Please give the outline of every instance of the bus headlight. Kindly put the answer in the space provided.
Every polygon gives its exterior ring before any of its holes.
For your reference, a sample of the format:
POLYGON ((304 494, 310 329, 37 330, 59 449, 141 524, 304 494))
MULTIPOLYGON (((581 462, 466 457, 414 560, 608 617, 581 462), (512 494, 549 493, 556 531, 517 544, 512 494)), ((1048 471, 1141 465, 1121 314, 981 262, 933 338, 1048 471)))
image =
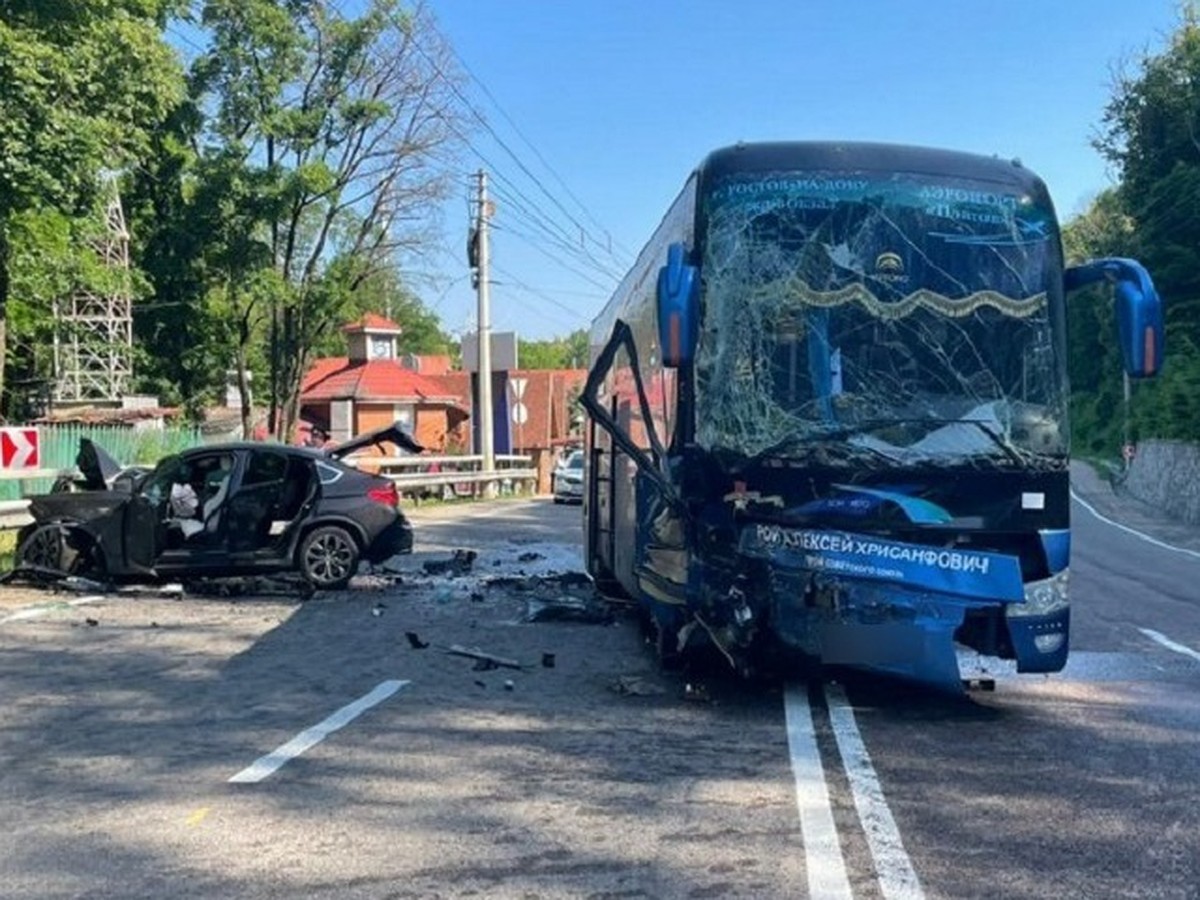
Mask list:
POLYGON ((1008 618, 1051 615, 1065 611, 1069 607, 1068 590, 1068 571, 1064 570, 1050 578, 1025 584, 1024 589, 1024 602, 1007 604, 1005 612, 1008 618))

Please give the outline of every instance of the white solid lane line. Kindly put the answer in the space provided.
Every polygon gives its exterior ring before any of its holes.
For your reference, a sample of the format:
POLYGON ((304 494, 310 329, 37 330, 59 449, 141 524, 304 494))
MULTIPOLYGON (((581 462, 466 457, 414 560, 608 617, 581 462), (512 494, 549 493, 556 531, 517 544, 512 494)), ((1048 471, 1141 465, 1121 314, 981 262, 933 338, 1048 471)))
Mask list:
POLYGON ((805 852, 809 897, 813 900, 851 900, 852 895, 833 817, 824 772, 817 745, 812 715, 805 685, 789 686, 784 695, 786 728, 805 852))
MULTIPOLYGON (((62 607, 57 603, 43 604, 20 610, 0 620, 0 624, 33 619, 42 617, 62 607)), ((74 599, 66 602, 66 606, 75 607, 103 601, 110 598, 103 596, 97 595, 74 599)))
POLYGON ((856 809, 868 842, 884 900, 923 900, 924 895, 915 871, 905 850, 896 824, 884 797, 879 779, 874 769, 844 691, 840 686, 830 685, 826 689, 831 725, 849 782, 856 809))
POLYGON ((343 727, 363 712, 388 698, 411 682, 405 680, 389 680, 381 683, 369 693, 340 709, 316 725, 302 732, 270 753, 261 757, 249 766, 228 779, 229 783, 255 783, 263 780, 290 760, 302 754, 332 733, 343 727))
POLYGON ((1101 521, 1155 546, 1174 552, 1200 559, 1200 552, 1175 546, 1159 540, 1113 520, 1103 515, 1071 489, 1070 496, 1096 518, 1101 521))
POLYGON ((1143 628, 1137 629, 1143 634, 1163 646, 1177 653, 1190 657, 1200 662, 1200 653, 1185 645, 1175 642, 1159 632, 1151 629, 1143 628))

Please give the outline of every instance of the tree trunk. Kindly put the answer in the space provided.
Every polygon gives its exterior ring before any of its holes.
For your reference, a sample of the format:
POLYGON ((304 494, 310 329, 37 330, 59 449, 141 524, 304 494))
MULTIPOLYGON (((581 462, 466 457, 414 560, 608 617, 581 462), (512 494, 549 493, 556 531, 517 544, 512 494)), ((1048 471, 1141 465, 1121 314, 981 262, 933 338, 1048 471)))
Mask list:
MULTIPOLYGON (((0 218, 0 410, 3 409, 5 382, 5 372, 7 364, 6 327, 7 304, 10 284, 9 275, 9 260, 10 256, 6 222, 0 218)), ((1 414, 0 421, 7 421, 1 414)))
POLYGON ((236 356, 238 388, 241 407, 241 418, 242 440, 253 440, 253 410, 252 395, 247 370, 245 347, 239 346, 236 356))

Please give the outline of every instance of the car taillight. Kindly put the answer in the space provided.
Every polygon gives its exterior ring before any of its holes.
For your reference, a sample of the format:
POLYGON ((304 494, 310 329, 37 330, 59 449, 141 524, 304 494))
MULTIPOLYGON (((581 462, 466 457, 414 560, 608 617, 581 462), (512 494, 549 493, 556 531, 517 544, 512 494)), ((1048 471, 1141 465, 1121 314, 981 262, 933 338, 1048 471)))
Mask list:
POLYGON ((395 508, 399 505, 399 497, 397 489, 394 483, 389 483, 385 486, 377 487, 372 487, 367 491, 367 495, 370 500, 395 508))

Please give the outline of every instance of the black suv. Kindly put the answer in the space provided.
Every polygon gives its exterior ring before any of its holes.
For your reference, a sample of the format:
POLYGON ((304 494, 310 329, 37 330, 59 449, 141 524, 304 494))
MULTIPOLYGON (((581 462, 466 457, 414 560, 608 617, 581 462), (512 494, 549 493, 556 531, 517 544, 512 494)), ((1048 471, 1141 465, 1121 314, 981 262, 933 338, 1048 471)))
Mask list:
POLYGON ((363 560, 375 563, 412 550, 413 537, 410 524, 399 508, 398 492, 392 481, 351 466, 340 460, 363 447, 388 442, 414 453, 424 449, 398 426, 389 426, 327 451, 266 443, 232 443, 194 448, 162 460, 153 470, 122 470, 101 449, 85 439, 77 460, 83 478, 70 488, 31 498, 29 510, 35 522, 19 535, 16 570, 42 574, 76 575, 117 580, 182 579, 296 572, 316 589, 342 589, 363 560))

